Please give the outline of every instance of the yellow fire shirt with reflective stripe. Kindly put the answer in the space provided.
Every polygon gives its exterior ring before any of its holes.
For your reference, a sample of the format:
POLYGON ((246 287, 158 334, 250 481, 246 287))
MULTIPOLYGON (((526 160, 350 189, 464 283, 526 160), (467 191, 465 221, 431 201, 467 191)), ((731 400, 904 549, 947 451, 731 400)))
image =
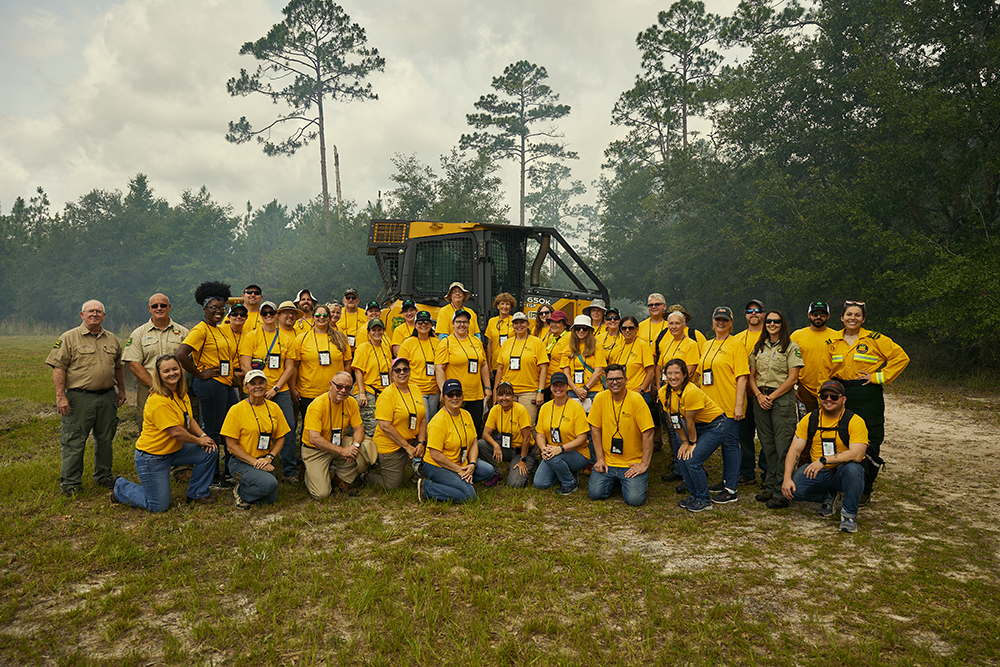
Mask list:
POLYGON ((871 373, 871 383, 887 385, 899 376, 909 363, 909 357, 902 348, 886 336, 866 329, 862 327, 854 344, 850 346, 843 337, 843 331, 837 332, 829 339, 830 369, 831 376, 845 380, 858 379, 858 374, 862 372, 871 373))

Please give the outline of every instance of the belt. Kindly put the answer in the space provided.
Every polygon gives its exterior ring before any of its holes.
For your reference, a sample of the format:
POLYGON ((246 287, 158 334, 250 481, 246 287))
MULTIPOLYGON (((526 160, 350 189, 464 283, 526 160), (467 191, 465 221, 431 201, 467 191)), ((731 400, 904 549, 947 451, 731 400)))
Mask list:
POLYGON ((99 390, 92 390, 80 388, 75 388, 67 389, 67 391, 78 392, 97 395, 103 395, 113 390, 115 387, 110 387, 105 389, 99 390))
POLYGON ((758 388, 761 393, 765 395, 769 395, 778 389, 776 388, 770 388, 764 387, 766 388, 758 388))

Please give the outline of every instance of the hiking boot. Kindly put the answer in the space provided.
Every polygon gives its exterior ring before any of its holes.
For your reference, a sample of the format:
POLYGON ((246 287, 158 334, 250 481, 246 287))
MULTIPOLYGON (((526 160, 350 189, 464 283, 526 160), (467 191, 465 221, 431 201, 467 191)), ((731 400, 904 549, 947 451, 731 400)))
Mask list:
POLYGON ((789 502, 786 498, 782 497, 775 497, 766 502, 765 505, 768 509, 780 509, 789 507, 789 502))
POLYGON ((842 517, 840 528, 840 532, 853 533, 857 532, 857 524, 855 518, 842 517))
POLYGON ((752 484, 756 483, 756 476, 738 475, 738 484, 752 484))
POLYGON ((759 493, 755 495, 755 500, 758 502, 766 502, 771 500, 774 496, 770 492, 764 491, 766 492, 759 493))
POLYGON ((113 476, 110 478, 102 479, 97 482, 98 486, 108 489, 113 490, 118 476, 113 476))
POLYGON ((709 500, 699 500, 693 499, 686 505, 685 509, 690 512, 695 513, 711 510, 713 509, 713 503, 709 500))
POLYGON ((871 492, 866 492, 868 493, 863 493, 860 497, 858 504, 859 507, 864 507, 870 505, 871 492))
POLYGON ((425 480, 424 478, 417 478, 417 495, 418 503, 422 503, 426 500, 426 496, 424 494, 423 487, 425 480))
POLYGON ((484 482, 484 486, 488 488, 492 488, 498 486, 502 480, 502 476, 500 473, 496 473, 494 476, 484 482))
POLYGON ((211 495, 200 498, 196 498, 186 497, 185 502, 186 504, 190 504, 211 505, 216 503, 217 499, 211 495))
POLYGON ((333 479, 335 489, 339 492, 349 496, 347 497, 354 497, 359 493, 359 489, 348 483, 339 477, 335 476, 333 479))
POLYGON ((239 493, 239 483, 236 483, 232 488, 233 495, 235 500, 235 508, 243 510, 248 510, 252 508, 251 504, 243 500, 239 493))
POLYGON ((718 504, 724 504, 738 501, 738 493, 724 488, 722 492, 711 498, 711 502, 718 504))

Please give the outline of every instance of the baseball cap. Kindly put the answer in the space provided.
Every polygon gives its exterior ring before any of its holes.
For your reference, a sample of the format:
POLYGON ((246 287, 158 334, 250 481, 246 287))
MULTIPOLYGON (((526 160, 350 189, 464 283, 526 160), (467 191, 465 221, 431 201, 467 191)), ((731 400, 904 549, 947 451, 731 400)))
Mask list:
POLYGON ((416 318, 416 322, 427 321, 429 322, 432 321, 432 317, 429 311, 424 310, 417 312, 416 318))
POLYGON ((446 396, 456 391, 461 392, 463 391, 462 383, 455 379, 448 379, 443 383, 442 393, 446 396))
POLYGON ((250 371, 245 375, 244 380, 244 386, 249 385, 250 381, 256 378, 263 378, 266 382, 266 377, 265 373, 261 370, 254 369, 250 371))
POLYGON ((713 319, 717 319, 720 318, 724 319, 733 320, 733 315, 732 311, 729 307, 725 306, 720 306, 715 309, 713 313, 713 319))
POLYGON ((839 380, 831 379, 822 384, 819 391, 820 394, 826 391, 831 391, 842 395, 846 395, 846 390, 844 386, 839 380))
POLYGON ((568 378, 566 374, 562 372, 557 372, 552 375, 550 385, 559 383, 564 384, 568 384, 568 378))
POLYGON ((810 314, 818 311, 827 313, 829 315, 831 311, 830 308, 829 303, 821 301, 815 301, 810 304, 808 309, 807 314, 810 314))
POLYGON ((371 331, 375 326, 385 328, 383 321, 379 318, 376 317, 367 323, 367 330, 371 331))

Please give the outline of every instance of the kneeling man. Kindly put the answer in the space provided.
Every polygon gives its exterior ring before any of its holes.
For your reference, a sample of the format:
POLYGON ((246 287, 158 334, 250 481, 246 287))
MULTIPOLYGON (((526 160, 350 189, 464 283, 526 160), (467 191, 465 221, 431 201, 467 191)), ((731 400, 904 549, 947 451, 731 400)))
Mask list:
POLYGON ((807 415, 798 423, 795 436, 786 457, 782 494, 789 500, 824 502, 819 514, 827 516, 833 512, 829 494, 843 493, 840 531, 854 533, 857 529, 856 520, 859 502, 865 483, 865 471, 861 463, 867 450, 868 432, 864 420, 846 409, 846 390, 838 380, 829 380, 821 385, 819 393, 820 408, 807 415), (809 443, 811 463, 795 469, 800 455, 809 443))

